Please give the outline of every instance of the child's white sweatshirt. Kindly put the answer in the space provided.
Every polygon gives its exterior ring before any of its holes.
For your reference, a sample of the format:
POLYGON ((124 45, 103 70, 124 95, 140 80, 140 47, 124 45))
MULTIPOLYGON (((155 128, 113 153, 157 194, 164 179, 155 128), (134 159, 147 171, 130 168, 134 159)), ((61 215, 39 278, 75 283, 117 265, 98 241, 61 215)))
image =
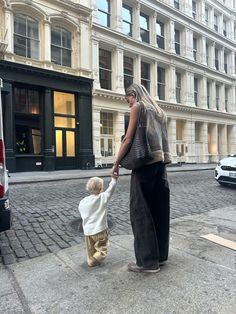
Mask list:
POLYGON ((96 195, 92 194, 82 199, 79 204, 78 208, 82 218, 83 222, 83 226, 84 234, 87 236, 96 234, 108 228, 107 221, 107 205, 115 189, 117 181, 116 179, 112 178, 109 184, 109 187, 105 191, 101 193, 96 195))

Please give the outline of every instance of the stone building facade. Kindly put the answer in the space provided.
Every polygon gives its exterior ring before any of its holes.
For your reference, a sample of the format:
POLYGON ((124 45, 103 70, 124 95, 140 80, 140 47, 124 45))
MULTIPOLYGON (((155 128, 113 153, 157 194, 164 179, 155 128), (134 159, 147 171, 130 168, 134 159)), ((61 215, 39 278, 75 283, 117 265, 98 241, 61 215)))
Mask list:
POLYGON ((223 157, 236 152, 236 0, 215 1, 207 0, 166 0, 162 1, 120 0, 86 0, 62 1, 28 0, 22 1, 0 0, 0 75, 4 82, 3 97, 7 160, 10 170, 15 171, 84 168, 92 166, 105 166, 112 163, 119 147, 121 138, 127 127, 129 116, 129 109, 124 99, 125 88, 132 82, 144 84, 168 116, 168 132, 173 162, 200 163, 214 162, 223 157))

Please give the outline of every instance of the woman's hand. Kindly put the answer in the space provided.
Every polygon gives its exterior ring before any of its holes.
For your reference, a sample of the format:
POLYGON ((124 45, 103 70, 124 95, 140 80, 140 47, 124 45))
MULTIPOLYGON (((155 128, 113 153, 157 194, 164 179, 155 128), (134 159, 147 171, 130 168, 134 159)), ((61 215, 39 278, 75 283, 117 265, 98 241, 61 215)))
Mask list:
POLYGON ((119 176, 119 165, 118 164, 114 164, 111 170, 110 174, 112 177, 117 179, 119 176))

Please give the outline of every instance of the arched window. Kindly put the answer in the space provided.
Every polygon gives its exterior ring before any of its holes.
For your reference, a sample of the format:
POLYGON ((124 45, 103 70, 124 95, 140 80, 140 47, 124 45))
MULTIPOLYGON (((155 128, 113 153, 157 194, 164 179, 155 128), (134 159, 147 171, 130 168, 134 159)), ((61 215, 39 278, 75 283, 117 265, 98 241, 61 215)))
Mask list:
POLYGON ((71 33, 65 29, 60 27, 52 27, 51 34, 51 61, 57 64, 65 66, 71 67, 71 33))
POLYGON ((14 53, 21 56, 35 59, 39 59, 39 31, 38 22, 32 18, 26 15, 19 13, 15 14, 14 15, 14 53))

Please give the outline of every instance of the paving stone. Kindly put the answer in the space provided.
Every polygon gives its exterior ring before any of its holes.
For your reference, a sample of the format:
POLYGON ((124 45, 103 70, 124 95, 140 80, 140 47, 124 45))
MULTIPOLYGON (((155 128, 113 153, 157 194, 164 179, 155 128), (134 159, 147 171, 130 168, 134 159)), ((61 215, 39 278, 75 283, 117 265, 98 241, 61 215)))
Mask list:
POLYGON ((16 262, 16 259, 14 255, 12 254, 6 254, 8 255, 4 255, 3 258, 3 264, 7 265, 12 264, 16 262))
POLYGON ((21 258, 21 257, 25 257, 26 256, 26 252, 23 250, 25 249, 19 248, 15 250, 14 250, 16 257, 21 258))
POLYGON ((34 249, 28 249, 30 250, 26 250, 26 252, 29 258, 32 258, 40 256, 39 255, 39 253, 34 249))
POLYGON ((40 253, 47 251, 47 247, 46 249, 45 245, 41 244, 36 244, 35 247, 36 250, 40 253))
POLYGON ((23 242, 21 243, 22 247, 26 250, 33 248, 33 244, 29 241, 25 242, 23 242))

